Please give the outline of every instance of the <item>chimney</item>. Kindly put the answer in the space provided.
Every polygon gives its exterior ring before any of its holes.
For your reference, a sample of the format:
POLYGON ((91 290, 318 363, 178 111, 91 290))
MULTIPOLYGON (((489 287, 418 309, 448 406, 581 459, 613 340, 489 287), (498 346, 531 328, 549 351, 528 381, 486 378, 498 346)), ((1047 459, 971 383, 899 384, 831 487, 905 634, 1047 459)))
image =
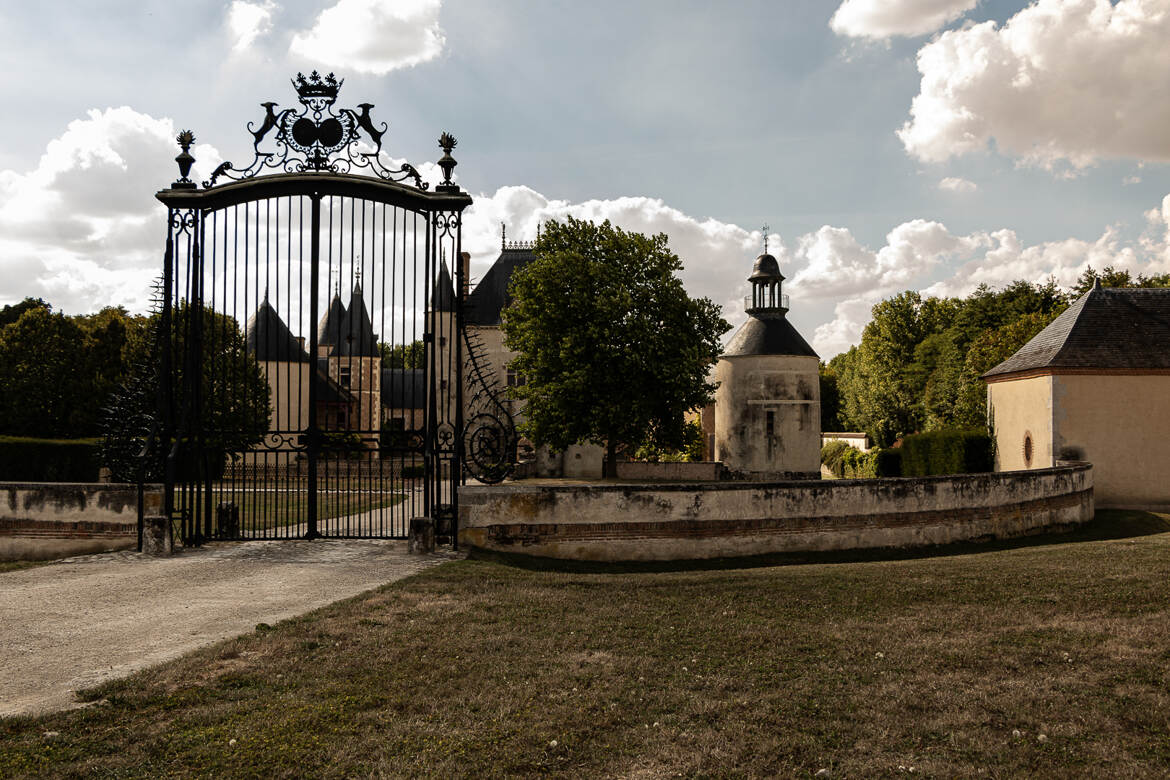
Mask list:
POLYGON ((462 276, 461 292, 461 296, 464 300, 469 296, 470 261, 470 253, 466 252, 461 252, 460 256, 462 276))
POLYGON ((305 348, 305 337, 301 336, 296 338, 300 347, 303 351, 305 348))

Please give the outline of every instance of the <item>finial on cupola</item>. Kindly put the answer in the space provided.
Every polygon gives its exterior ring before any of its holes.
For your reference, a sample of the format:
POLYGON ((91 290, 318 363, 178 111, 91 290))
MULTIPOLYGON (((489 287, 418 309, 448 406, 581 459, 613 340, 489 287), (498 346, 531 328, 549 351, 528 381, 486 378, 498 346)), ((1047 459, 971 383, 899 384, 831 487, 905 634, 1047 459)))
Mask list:
POLYGON ((782 294, 781 288, 784 278, 780 271, 778 260, 768 252, 768 236, 769 226, 765 224, 762 231, 764 252, 758 256, 753 267, 753 271, 748 280, 752 286, 752 296, 744 302, 747 313, 754 316, 769 314, 784 314, 788 309, 786 296, 782 294))

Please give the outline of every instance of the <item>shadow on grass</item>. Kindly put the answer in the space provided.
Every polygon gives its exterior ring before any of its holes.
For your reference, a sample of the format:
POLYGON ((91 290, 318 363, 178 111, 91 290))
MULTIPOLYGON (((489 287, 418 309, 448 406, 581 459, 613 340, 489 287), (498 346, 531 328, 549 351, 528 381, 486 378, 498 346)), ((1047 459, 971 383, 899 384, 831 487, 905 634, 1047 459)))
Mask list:
POLYGON ((858 550, 768 554, 756 556, 677 561, 635 561, 610 563, 587 561, 574 561, 481 550, 472 551, 469 557, 536 571, 560 571, 574 573, 619 573, 697 571, 764 567, 784 565, 867 562, 918 559, 955 556, 1039 546, 1058 545, 1139 537, 1170 532, 1170 515, 1150 512, 1121 510, 1098 510, 1090 523, 1062 531, 1051 531, 1036 535, 1006 539, 987 539, 921 547, 894 548, 890 547, 858 550))

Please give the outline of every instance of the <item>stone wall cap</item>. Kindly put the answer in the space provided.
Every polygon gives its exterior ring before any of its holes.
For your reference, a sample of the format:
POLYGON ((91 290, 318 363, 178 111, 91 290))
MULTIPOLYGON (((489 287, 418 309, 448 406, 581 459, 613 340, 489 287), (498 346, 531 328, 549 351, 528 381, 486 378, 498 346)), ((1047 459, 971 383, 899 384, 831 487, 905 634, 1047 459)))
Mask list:
POLYGON ((603 492, 664 491, 678 492, 698 490, 713 490, 718 491, 756 489, 796 488, 817 489, 871 484, 888 485, 921 484, 967 478, 981 479, 1016 478, 1023 476, 1041 476, 1092 470, 1092 464, 1088 462, 1077 462, 1048 468, 910 477, 891 477, 860 479, 756 481, 746 480, 671 482, 625 482, 537 484, 509 483, 494 485, 468 485, 459 487, 460 494, 473 495, 498 495, 552 492, 603 492))

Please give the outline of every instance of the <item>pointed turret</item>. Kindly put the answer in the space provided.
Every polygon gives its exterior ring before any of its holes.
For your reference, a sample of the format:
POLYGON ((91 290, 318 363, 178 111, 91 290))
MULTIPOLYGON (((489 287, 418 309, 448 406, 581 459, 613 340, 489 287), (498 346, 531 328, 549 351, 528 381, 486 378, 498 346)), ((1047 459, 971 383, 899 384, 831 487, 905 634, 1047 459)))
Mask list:
POLYGON ((334 350, 342 340, 343 326, 346 314, 346 309, 340 298, 340 295, 335 293, 326 313, 320 322, 318 330, 318 347, 320 355, 325 356, 332 354, 334 350))
POLYGON ((360 282, 354 288, 340 328, 340 339, 336 346, 334 354, 339 356, 370 357, 378 357, 379 353, 376 338, 373 331, 371 318, 365 305, 360 282))
POLYGON ((309 362, 309 357, 298 339, 294 337, 288 327, 270 304, 267 297, 249 320, 246 329, 246 348, 258 361, 289 362, 309 362))

